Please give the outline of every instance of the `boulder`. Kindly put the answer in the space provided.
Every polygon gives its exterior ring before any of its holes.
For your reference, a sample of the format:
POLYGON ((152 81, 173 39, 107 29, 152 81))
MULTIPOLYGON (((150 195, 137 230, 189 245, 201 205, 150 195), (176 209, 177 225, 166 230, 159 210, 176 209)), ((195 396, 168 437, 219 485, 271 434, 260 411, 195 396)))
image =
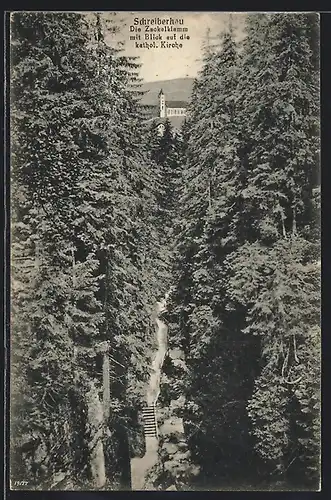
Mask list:
POLYGON ((177 491, 177 489, 175 485, 172 485, 167 488, 166 487, 166 491, 177 491))
POLYGON ((177 348, 174 348, 169 350, 169 354, 170 358, 174 360, 177 359, 184 358, 184 354, 182 350, 177 348))
POLYGON ((163 445, 163 449, 170 455, 172 455, 178 452, 178 446, 176 444, 167 442, 163 445))

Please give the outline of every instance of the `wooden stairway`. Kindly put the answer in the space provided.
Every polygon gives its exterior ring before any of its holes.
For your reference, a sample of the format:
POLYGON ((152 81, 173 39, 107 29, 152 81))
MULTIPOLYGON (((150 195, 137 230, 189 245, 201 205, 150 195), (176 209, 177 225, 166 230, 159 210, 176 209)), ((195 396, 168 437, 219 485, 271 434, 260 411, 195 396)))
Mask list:
POLYGON ((150 405, 152 406, 147 406, 142 409, 142 412, 144 420, 144 428, 145 438, 152 437, 158 437, 158 433, 156 417, 156 410, 155 405, 150 405))

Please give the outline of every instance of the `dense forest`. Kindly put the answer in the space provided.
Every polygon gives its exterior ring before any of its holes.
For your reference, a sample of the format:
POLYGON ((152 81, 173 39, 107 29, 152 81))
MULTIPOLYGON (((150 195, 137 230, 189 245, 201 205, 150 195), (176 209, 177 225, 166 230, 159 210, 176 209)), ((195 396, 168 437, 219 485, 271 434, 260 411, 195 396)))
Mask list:
POLYGON ((168 346, 181 350, 183 360, 175 367, 166 359, 162 401, 181 398, 177 410, 183 421, 186 440, 185 451, 165 468, 162 452, 148 479, 155 490, 175 484, 177 489, 318 489, 320 478, 320 348, 319 23, 317 14, 247 14, 245 39, 239 46, 231 25, 219 35, 219 44, 205 43, 203 66, 195 81, 188 114, 181 131, 174 131, 168 121, 161 137, 148 122, 140 98, 139 60, 124 56, 121 45, 109 43, 109 34, 121 29, 119 14, 12 13, 11 41, 11 479, 27 481, 29 489, 130 489, 130 458, 144 453, 143 434, 139 417, 155 344, 154 310, 156 301, 168 293, 167 308, 163 315, 169 330, 168 346), (105 396, 105 369, 109 376, 109 395, 105 396))

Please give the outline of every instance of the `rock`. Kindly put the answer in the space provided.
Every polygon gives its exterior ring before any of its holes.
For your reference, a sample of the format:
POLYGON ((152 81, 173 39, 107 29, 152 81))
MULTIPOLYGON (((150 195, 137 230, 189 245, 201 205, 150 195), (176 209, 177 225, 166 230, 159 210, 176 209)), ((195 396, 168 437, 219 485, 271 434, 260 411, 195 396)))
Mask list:
POLYGON ((184 372, 185 371, 187 370, 187 368, 186 364, 183 360, 179 359, 173 359, 173 366, 177 368, 182 368, 184 372))
POLYGON ((174 465, 172 460, 171 460, 164 462, 164 470, 173 473, 174 465))
POLYGON ((177 491, 177 489, 175 485, 173 485, 169 486, 167 489, 166 487, 166 491, 170 491, 174 490, 177 491))
POLYGON ((161 433, 165 435, 169 434, 168 435, 175 433, 184 434, 184 431, 182 418, 178 417, 172 417, 166 420, 165 420, 161 428, 161 433))
POLYGON ((185 402, 185 397, 182 395, 180 395, 177 399, 173 399, 170 404, 171 409, 182 408, 184 406, 185 402))
POLYGON ((170 358, 174 360, 176 359, 183 358, 184 356, 182 349, 174 348, 169 350, 169 354, 170 358))
POLYGON ((59 483, 62 483, 66 478, 66 476, 64 472, 60 472, 53 475, 52 480, 51 489, 52 489, 59 485, 59 483))
POLYGON ((163 445, 163 449, 170 455, 171 455, 177 452, 178 450, 178 446, 176 444, 172 443, 166 443, 163 445))
POLYGON ((176 460, 181 461, 187 460, 189 459, 191 454, 189 450, 185 452, 180 452, 176 454, 176 460))

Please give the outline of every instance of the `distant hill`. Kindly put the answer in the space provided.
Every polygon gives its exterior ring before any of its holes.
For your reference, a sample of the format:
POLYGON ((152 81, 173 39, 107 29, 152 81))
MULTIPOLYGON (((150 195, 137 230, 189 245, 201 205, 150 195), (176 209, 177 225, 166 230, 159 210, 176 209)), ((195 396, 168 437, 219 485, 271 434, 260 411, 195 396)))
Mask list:
POLYGON ((189 101, 191 95, 194 78, 180 78, 178 79, 167 80, 152 82, 145 82, 142 86, 142 90, 147 93, 142 97, 142 104, 147 105, 158 105, 158 93, 162 87, 166 100, 183 101, 189 101))

